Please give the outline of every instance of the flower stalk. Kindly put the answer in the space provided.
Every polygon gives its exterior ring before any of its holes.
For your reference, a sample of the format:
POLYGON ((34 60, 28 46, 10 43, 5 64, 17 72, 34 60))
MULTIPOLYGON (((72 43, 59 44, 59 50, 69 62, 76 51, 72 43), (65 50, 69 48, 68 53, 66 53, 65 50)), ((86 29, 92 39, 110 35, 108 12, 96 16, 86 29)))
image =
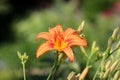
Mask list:
POLYGON ((25 63, 23 62, 22 61, 23 71, 24 80, 26 80, 26 76, 25 71, 26 73, 25 68, 25 63))
POLYGON ((48 74, 47 80, 53 80, 55 77, 55 75, 61 64, 64 58, 64 57, 63 53, 59 53, 59 51, 56 55, 56 59, 52 68, 49 75, 48 74))
POLYGON ((28 58, 28 57, 25 52, 22 56, 21 53, 18 51, 17 53, 19 58, 21 61, 23 72, 23 74, 24 80, 26 80, 26 73, 25 68, 25 64, 28 58))

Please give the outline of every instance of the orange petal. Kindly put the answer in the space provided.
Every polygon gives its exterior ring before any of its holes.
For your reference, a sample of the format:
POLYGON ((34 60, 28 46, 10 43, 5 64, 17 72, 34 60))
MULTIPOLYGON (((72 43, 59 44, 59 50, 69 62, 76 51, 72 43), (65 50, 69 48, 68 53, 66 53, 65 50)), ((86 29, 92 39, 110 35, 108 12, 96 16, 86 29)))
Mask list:
POLYGON ((49 32, 51 35, 51 40, 52 38, 54 43, 55 42, 57 35, 55 29, 56 28, 49 28, 49 32))
POLYGON ((62 27, 59 23, 58 26, 57 24, 55 28, 58 33, 62 33, 63 31, 62 27))
POLYGON ((55 34, 59 33, 58 34, 63 32, 63 30, 60 24, 57 24, 59 25, 55 25, 57 26, 53 28, 49 28, 49 32, 52 34, 53 34, 57 33, 55 34))
POLYGON ((69 34, 77 33, 77 30, 75 30, 71 28, 67 28, 64 33, 66 34, 64 35, 69 34))
POLYGON ((54 48, 51 47, 49 42, 46 42, 42 44, 38 47, 36 54, 36 56, 37 58, 43 54, 47 51, 54 49, 54 48))
POLYGON ((69 47, 65 48, 63 50, 66 55, 70 60, 72 63, 74 61, 74 57, 72 49, 69 47))
POLYGON ((55 28, 49 28, 49 33, 50 33, 54 43, 55 40, 56 41, 57 36, 61 36, 61 33, 63 33, 63 30, 60 24, 58 26, 57 24, 55 28))
POLYGON ((46 32, 42 32, 38 34, 35 39, 38 40, 38 38, 43 38, 47 40, 50 40, 50 33, 46 32))
POLYGON ((72 28, 67 28, 64 33, 64 40, 66 40, 68 36, 72 34, 77 33, 77 30, 73 30, 72 28))
POLYGON ((69 46, 75 45, 82 46, 87 46, 87 42, 85 38, 83 37, 77 36, 75 35, 71 35, 68 40, 69 41, 67 41, 69 46))

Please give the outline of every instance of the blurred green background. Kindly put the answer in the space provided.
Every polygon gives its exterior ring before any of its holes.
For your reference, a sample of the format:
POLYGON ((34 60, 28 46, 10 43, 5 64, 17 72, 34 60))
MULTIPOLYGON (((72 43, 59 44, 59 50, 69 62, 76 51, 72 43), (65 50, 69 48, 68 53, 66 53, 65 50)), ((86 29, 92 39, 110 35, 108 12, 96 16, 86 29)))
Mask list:
MULTIPOLYGON (((107 40, 112 33, 113 29, 116 27, 120 26, 120 4, 119 0, 67 0, 0 0, 0 28, 1 26, 0 33, 0 80, 23 80, 22 71, 22 66, 17 56, 17 51, 19 51, 22 53, 26 52, 29 56, 29 58, 26 64, 27 76, 27 80, 46 80, 47 74, 48 76, 49 71, 53 64, 54 60, 54 55, 50 53, 53 51, 50 51, 38 58, 35 57, 36 50, 42 41, 43 40, 39 40, 39 42, 35 42, 35 38, 38 33, 43 31, 47 31, 49 27, 53 27, 57 24, 61 24, 62 25, 64 29, 68 27, 73 27, 71 28, 77 29, 83 20, 85 20, 85 28, 83 32, 84 35, 88 42, 88 45, 87 50, 89 51, 91 45, 93 41, 96 41, 98 46, 99 46, 101 51, 105 50, 107 45, 107 40)), ((70 61, 66 61, 60 68, 57 74, 56 79, 57 80, 66 80, 67 75, 73 70, 73 71, 80 72, 85 66, 85 60, 82 54, 78 53, 80 51, 79 47, 75 47, 74 49, 75 53, 75 58, 77 60, 73 63, 68 62, 70 61)), ((87 79, 91 79, 92 75, 93 75, 91 71, 91 74, 88 74, 87 79)))

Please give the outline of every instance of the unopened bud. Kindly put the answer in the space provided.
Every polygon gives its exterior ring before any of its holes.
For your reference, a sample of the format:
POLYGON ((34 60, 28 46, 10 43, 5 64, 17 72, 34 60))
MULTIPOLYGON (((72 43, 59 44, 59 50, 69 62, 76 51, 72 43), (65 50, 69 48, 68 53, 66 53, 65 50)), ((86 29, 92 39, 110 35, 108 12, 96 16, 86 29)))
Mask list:
POLYGON ((117 44, 116 48, 120 48, 120 40, 117 44))
POLYGON ((114 76, 114 80, 118 80, 120 73, 120 71, 117 71, 114 76))
POLYGON ((67 80, 72 80, 72 79, 75 75, 75 71, 74 73, 73 71, 68 75, 67 80))
POLYGON ((110 36, 109 40, 108 38, 108 49, 110 50, 112 46, 113 42, 115 39, 115 37, 116 39, 118 34, 119 28, 117 28, 119 27, 115 28, 112 34, 112 36, 110 36))
POLYGON ((85 21, 82 21, 81 25, 78 27, 78 32, 81 33, 83 31, 84 27, 85 21))
POLYGON ((111 61, 110 60, 106 62, 105 66, 105 70, 107 70, 110 66, 111 61))
POLYGON ((116 27, 113 32, 112 37, 114 40, 117 36, 119 31, 119 27, 116 27))
POLYGON ((98 72, 99 78, 103 78, 104 72, 100 72, 99 74, 98 72))
POLYGON ((18 51, 17 50, 17 54, 20 59, 22 59, 22 56, 20 52, 18 51))
POLYGON ((119 60, 116 60, 110 68, 110 72, 111 72, 116 68, 119 63, 119 60))
POLYGON ((79 80, 83 80, 87 74, 89 69, 89 67, 86 67, 81 74, 79 78, 79 80))
POLYGON ((75 77, 78 79, 80 75, 80 73, 78 73, 75 77))
POLYGON ((17 52, 18 56, 21 61, 21 63, 25 63, 27 61, 28 57, 25 52, 23 55, 18 51, 17 52))
POLYGON ((29 59, 27 58, 29 57, 25 54, 27 53, 24 53, 23 58, 25 60, 29 59))
POLYGON ((109 69, 104 73, 103 78, 104 79, 106 79, 108 76, 110 72, 110 69, 109 69))
POLYGON ((110 49, 111 49, 113 41, 113 38, 111 36, 108 40, 108 44, 107 48, 110 49))
POLYGON ((102 58, 104 55, 104 53, 99 53, 98 56, 100 58, 102 58))
POLYGON ((96 41, 93 41, 91 49, 92 52, 90 53, 94 53, 100 49, 98 48, 100 47, 96 46, 96 41))

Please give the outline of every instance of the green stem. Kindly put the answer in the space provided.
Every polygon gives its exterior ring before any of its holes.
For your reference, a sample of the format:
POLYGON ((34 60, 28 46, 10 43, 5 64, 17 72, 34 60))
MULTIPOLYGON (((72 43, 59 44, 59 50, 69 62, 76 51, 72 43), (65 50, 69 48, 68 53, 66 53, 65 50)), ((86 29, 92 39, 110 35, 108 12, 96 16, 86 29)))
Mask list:
POLYGON ((47 79, 48 80, 53 80, 55 76, 56 72, 58 69, 60 65, 59 65, 56 63, 55 63, 52 68, 50 73, 47 79))
POLYGON ((92 52, 88 58, 86 66, 89 66, 90 61, 93 55, 93 54, 92 52))
POLYGON ((100 64, 99 67, 98 67, 96 72, 93 78, 93 80, 95 80, 97 76, 99 70, 102 71, 104 70, 104 63, 107 58, 109 53, 110 53, 110 49, 108 47, 104 53, 104 55, 100 64), (100 68, 101 68, 101 69, 100 70, 100 68))
POLYGON ((97 69, 97 70, 93 78, 93 80, 96 80, 97 75, 100 68, 100 65, 97 69))
POLYGON ((23 72, 24 80, 26 80, 25 68, 25 64, 26 63, 22 62, 23 68, 23 72))
POLYGON ((57 71, 60 66, 62 57, 60 58, 59 59, 59 54, 58 54, 55 62, 54 63, 54 64, 51 70, 49 76, 48 74, 47 80, 53 80, 57 71))

